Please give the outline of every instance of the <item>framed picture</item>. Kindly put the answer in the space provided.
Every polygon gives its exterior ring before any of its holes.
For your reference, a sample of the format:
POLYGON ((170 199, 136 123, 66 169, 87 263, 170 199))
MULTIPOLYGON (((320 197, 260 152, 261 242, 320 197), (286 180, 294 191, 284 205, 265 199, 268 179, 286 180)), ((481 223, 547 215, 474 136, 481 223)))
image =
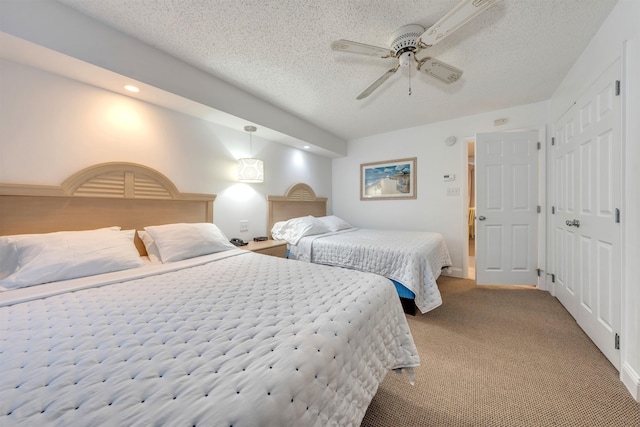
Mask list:
POLYGON ((417 199, 416 186, 416 157, 379 162, 365 163, 360 165, 361 171, 360 180, 361 193, 360 200, 380 200, 417 199))

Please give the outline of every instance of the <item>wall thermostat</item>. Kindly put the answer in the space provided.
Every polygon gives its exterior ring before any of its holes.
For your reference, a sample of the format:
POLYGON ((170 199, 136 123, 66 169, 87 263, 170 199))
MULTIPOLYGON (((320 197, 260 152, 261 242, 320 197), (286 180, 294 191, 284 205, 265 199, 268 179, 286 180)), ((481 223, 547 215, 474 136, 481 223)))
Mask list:
POLYGON ((445 174, 444 177, 444 181, 447 182, 455 181, 455 174, 445 174))

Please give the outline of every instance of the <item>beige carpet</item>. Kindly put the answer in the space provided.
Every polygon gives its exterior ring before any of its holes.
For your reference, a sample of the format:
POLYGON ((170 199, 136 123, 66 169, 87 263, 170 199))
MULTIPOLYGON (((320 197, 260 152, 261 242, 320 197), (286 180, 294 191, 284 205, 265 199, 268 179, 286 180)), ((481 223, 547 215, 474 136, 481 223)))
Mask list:
POLYGON ((640 426, 640 404, 635 402, 619 379, 619 373, 588 338, 556 299, 548 293, 531 288, 505 287, 476 287, 474 281, 442 277, 438 281, 444 302, 442 306, 424 315, 407 316, 421 359, 421 365, 416 371, 416 386, 410 386, 404 376, 391 373, 383 381, 364 418, 361 426, 640 426))

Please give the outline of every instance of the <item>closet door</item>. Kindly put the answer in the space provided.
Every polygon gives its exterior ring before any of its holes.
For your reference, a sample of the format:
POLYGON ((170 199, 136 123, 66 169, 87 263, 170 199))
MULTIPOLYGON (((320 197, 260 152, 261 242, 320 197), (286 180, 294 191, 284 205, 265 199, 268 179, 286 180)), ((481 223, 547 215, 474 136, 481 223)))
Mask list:
POLYGON ((553 222, 554 270, 555 278, 554 291, 556 296, 615 367, 620 368, 620 355, 616 348, 616 336, 620 329, 621 295, 621 233, 618 214, 621 200, 621 100, 616 91, 616 81, 620 79, 621 68, 619 59, 601 75, 554 126, 555 143, 552 149, 555 195, 553 222))

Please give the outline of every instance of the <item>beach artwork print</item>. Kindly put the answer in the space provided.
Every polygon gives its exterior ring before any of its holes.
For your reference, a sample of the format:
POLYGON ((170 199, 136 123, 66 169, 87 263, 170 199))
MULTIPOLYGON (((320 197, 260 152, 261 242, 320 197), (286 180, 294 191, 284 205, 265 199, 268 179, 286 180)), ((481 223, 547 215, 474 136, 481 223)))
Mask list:
POLYGON ((416 199, 416 158, 401 159, 381 162, 377 162, 361 164, 361 200, 400 199, 416 199))

